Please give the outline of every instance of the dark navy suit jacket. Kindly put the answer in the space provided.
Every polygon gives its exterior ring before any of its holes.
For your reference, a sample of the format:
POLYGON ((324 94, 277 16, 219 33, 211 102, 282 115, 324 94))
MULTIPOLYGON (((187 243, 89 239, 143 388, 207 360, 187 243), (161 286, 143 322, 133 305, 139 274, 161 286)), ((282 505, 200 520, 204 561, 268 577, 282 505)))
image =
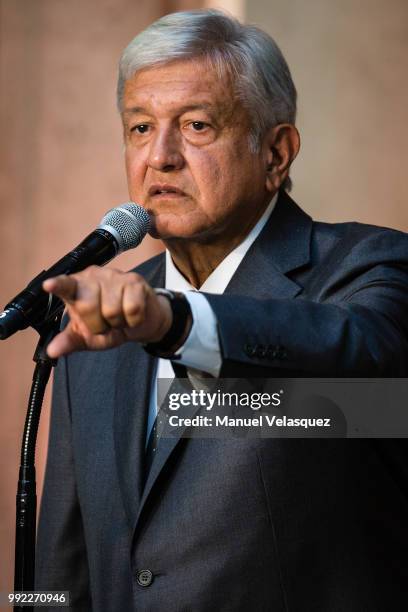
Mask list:
MULTIPOLYGON (((50 444, 37 547, 37 588, 71 591, 72 610, 162 612, 376 612, 406 610, 408 598, 408 453, 406 440, 288 439, 162 439, 145 486, 142 479, 147 410, 153 360, 139 345, 128 343, 117 349, 101 352, 77 353, 59 360, 55 378, 50 444)), ((408 377, 408 236, 400 232, 356 223, 328 224, 314 222, 283 192, 271 217, 245 257, 223 295, 206 295, 217 317, 223 361, 221 376, 309 376, 408 377)), ((164 285, 164 255, 157 256, 137 269, 154 286, 164 285)))

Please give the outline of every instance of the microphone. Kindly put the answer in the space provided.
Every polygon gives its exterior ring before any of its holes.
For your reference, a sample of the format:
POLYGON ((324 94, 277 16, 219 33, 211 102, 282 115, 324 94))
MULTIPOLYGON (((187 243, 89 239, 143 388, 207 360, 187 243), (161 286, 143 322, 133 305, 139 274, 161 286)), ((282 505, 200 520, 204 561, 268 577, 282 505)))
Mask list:
POLYGON ((96 230, 91 233, 76 247, 47 270, 43 271, 30 282, 27 287, 9 302, 0 316, 0 339, 5 339, 18 331, 30 326, 38 330, 44 323, 52 320, 64 306, 63 300, 45 292, 42 288, 43 280, 62 274, 70 274, 78 272, 91 265, 104 265, 120 253, 138 246, 145 236, 149 229, 150 221, 149 215, 143 207, 132 202, 128 202, 110 210, 105 214, 96 230))

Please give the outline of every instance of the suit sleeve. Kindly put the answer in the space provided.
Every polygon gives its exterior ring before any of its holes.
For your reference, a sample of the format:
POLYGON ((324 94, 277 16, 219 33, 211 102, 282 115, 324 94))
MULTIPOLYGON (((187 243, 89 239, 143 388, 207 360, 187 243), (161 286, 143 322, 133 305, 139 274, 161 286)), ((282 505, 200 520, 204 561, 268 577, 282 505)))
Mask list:
MULTIPOLYGON (((406 247, 405 254, 392 263, 379 260, 366 267, 356 248, 351 262, 342 262, 343 277, 329 273, 325 285, 312 297, 300 297, 296 299, 258 299, 246 296, 204 294, 216 316, 222 356, 221 377, 278 375, 283 376, 379 376, 408 376, 408 258, 407 237, 403 236, 398 246, 399 254, 406 247)), ((363 244, 359 249, 363 253, 367 250, 363 244)))
POLYGON ((66 358, 60 358, 54 377, 53 395, 48 456, 37 537, 36 556, 36 589, 70 591, 70 610, 80 611, 91 610, 87 556, 81 513, 77 495, 72 445, 70 410, 66 358))

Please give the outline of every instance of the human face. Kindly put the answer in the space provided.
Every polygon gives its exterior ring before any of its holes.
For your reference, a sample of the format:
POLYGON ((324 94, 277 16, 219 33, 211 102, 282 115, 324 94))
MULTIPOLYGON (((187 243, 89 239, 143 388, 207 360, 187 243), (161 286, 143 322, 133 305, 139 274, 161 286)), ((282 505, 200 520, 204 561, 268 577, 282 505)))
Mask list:
POLYGON ((122 117, 124 128, 128 185, 131 199, 145 207, 152 217, 152 236, 164 239, 192 239, 205 243, 246 233, 259 217, 271 196, 266 186, 266 159, 262 152, 254 154, 249 149, 249 123, 247 114, 235 97, 229 83, 221 81, 216 72, 202 60, 182 60, 139 71, 125 85, 122 117))

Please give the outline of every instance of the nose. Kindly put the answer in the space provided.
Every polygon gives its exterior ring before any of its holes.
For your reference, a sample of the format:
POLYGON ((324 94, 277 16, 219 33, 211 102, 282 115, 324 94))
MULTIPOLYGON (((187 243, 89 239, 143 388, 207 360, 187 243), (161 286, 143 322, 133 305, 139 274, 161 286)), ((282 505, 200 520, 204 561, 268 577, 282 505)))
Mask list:
POLYGON ((184 159, 182 151, 182 145, 180 136, 175 129, 169 128, 157 129, 156 133, 150 144, 148 164, 152 169, 164 172, 168 172, 181 169, 184 164, 184 159))

